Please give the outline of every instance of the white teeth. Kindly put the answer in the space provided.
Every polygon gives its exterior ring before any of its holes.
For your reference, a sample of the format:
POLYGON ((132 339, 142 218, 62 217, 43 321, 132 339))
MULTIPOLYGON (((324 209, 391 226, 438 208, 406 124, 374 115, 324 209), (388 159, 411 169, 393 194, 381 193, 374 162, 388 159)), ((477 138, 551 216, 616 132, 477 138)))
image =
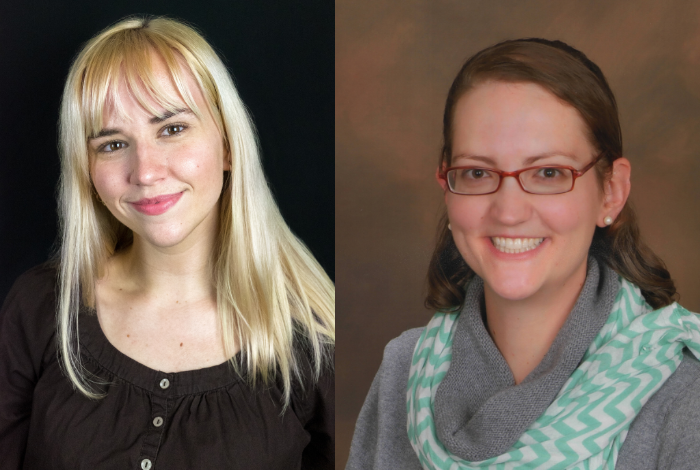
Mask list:
POLYGON ((537 247, 545 238, 516 238, 494 237, 490 237, 493 244, 499 251, 507 253, 519 253, 529 251, 537 247))

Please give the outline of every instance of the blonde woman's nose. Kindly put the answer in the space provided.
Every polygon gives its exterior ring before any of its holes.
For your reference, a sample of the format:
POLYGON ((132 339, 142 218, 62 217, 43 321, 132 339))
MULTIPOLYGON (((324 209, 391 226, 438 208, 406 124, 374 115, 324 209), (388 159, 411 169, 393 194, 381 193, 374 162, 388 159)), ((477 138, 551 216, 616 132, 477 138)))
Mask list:
POLYGON ((130 183, 138 185, 151 185, 164 178, 167 174, 167 159, 160 148, 159 150, 156 145, 150 145, 147 143, 132 145, 133 152, 132 159, 132 167, 130 177, 130 183))

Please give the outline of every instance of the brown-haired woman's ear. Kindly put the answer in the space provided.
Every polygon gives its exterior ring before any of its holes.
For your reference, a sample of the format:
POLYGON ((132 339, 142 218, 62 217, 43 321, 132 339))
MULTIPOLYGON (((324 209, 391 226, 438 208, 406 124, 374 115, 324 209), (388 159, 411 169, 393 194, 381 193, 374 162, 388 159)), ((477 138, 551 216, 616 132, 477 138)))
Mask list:
POLYGON ((598 227, 605 227, 611 225, 620 213, 625 205, 629 196, 631 187, 630 179, 631 171, 631 163, 625 158, 619 158, 612 162, 612 169, 610 177, 604 181, 604 202, 597 223, 598 227))
POLYGON ((441 167, 437 167, 435 175, 435 177, 437 181, 440 185, 444 192, 447 192, 448 188, 447 187, 447 181, 445 180, 443 171, 444 169, 444 165, 441 167))

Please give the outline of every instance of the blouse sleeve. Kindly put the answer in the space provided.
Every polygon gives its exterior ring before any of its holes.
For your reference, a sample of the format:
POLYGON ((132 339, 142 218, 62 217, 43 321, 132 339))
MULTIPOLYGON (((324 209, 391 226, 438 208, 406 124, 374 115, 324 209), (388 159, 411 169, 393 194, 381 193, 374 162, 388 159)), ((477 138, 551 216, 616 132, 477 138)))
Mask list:
POLYGON ((0 454, 3 460, 2 469, 14 470, 22 468, 30 421, 34 386, 41 374, 46 358, 54 353, 53 333, 54 327, 53 272, 45 268, 35 268, 21 276, 15 283, 7 297, 0 311, 0 454))
MULTIPOLYGON (((309 433, 310 441, 302 453, 302 470, 332 470, 335 466, 335 380, 333 358, 328 364, 324 364, 318 382, 313 386, 308 386, 301 390, 297 390, 295 396, 296 405, 292 403, 293 408, 304 424, 305 430, 309 433)), ((309 363, 305 365, 309 377, 311 375, 309 363)))

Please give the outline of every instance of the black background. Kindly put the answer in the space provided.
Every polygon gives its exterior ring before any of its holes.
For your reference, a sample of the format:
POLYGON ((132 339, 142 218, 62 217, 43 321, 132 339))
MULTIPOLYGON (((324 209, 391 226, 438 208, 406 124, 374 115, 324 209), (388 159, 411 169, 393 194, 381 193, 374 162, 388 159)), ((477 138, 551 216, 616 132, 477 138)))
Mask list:
POLYGON ((81 1, 70 2, 0 2, 0 299, 4 299, 15 278, 25 270, 46 260, 56 249, 57 224, 55 194, 59 171, 57 148, 57 122, 61 92, 71 61, 85 42, 107 26, 131 14, 165 15, 183 20, 195 26, 222 57, 233 76, 240 95, 251 113, 259 134, 265 171, 283 216, 292 229, 308 246, 332 278, 334 273, 334 4, 329 1, 147 1, 81 1))

